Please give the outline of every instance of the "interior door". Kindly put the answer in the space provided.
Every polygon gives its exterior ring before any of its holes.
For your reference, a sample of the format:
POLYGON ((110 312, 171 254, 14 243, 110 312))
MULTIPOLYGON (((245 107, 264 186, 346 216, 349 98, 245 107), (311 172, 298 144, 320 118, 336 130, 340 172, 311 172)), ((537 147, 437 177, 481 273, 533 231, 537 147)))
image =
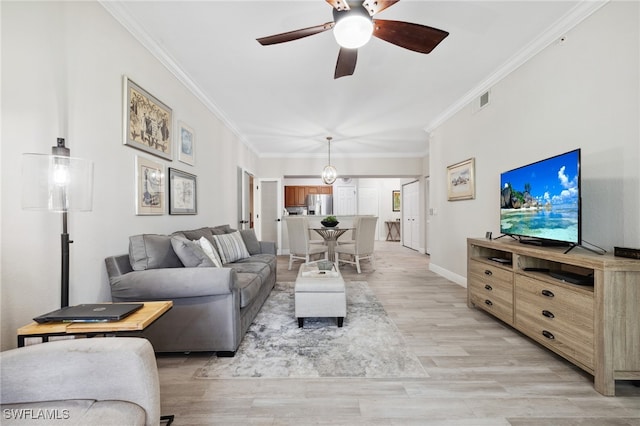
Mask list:
MULTIPOLYGON (((358 215, 371 215, 379 217, 379 192, 378 188, 360 188, 358 192, 358 215)), ((379 238, 379 234, 380 220, 376 224, 375 239, 378 240, 379 238)))
POLYGON ((254 198, 253 194, 254 182, 254 178, 252 174, 245 170, 239 167, 238 170, 238 229, 249 229, 254 227, 254 198))
POLYGON ((333 200, 334 208, 334 215, 357 215, 356 196, 357 193, 355 185, 349 185, 347 186, 338 186, 335 188, 333 200))
POLYGON ((402 214, 403 218, 402 233, 402 237, 403 245, 414 250, 419 250, 419 182, 414 182, 403 186, 402 195, 402 214))
POLYGON ((260 240, 265 241, 275 241, 279 251, 282 246, 282 216, 283 210, 281 209, 282 203, 282 184, 280 179, 258 179, 256 203, 257 212, 256 217, 256 232, 260 240))

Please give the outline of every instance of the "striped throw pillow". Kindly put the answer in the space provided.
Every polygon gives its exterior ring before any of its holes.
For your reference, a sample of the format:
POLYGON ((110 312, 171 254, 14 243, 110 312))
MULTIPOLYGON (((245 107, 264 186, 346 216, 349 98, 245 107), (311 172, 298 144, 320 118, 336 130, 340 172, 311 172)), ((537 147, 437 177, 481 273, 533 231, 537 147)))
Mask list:
POLYGON ((250 257, 250 255, 241 236, 240 232, 237 231, 232 233, 220 235, 213 235, 213 237, 215 242, 223 264, 231 263, 242 259, 250 257))

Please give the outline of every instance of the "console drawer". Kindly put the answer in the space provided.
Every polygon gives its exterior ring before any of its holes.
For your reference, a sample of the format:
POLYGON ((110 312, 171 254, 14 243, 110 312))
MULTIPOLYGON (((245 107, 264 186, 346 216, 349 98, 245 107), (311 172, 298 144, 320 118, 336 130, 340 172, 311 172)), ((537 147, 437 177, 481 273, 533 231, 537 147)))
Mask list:
POLYGON ((470 301, 477 307, 489 312, 493 315, 509 324, 513 324, 513 273, 496 267, 490 266, 480 262, 472 261, 470 263, 471 268, 468 281, 470 301))
POLYGON ((574 359, 590 369, 593 369, 594 345, 594 301, 592 293, 575 290, 555 285, 516 274, 515 283, 515 297, 516 303, 514 316, 516 327, 539 342, 556 350, 574 359))

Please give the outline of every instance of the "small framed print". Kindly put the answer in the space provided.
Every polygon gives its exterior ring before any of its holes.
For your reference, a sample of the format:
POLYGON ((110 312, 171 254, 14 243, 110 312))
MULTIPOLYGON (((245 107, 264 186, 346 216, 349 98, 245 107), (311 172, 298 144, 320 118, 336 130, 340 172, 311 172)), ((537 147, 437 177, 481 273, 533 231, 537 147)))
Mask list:
POLYGON ((461 162, 447 167, 448 197, 448 201, 466 200, 475 198, 475 175, 474 167, 475 159, 471 158, 461 162))
POLYGON ((167 106, 127 77, 123 76, 124 95, 124 104, 123 108, 124 112, 123 124, 124 132, 124 144, 130 146, 171 161, 172 157, 172 110, 167 106))
POLYGON ((182 162, 190 165, 194 165, 195 161, 195 134, 192 128, 191 128, 184 123, 180 121, 178 123, 178 160, 182 162))
POLYGON ((197 214, 197 193, 196 176, 173 168, 169 168, 169 214, 174 215, 184 215, 197 214))
POLYGON ((393 190, 392 193, 392 211, 395 212, 400 212, 401 198, 401 192, 398 190, 393 190))
POLYGON ((136 172, 136 215, 163 215, 165 210, 164 165, 140 156, 136 156, 135 162, 136 172))

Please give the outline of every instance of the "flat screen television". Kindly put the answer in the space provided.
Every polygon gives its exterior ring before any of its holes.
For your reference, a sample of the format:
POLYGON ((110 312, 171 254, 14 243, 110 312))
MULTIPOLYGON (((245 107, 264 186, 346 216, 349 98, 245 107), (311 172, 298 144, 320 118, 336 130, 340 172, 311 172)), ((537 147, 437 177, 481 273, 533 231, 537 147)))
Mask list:
POLYGON ((581 244, 581 207, 580 148, 566 153, 558 155, 502 173, 500 177, 500 230, 502 234, 511 236, 523 243, 539 245, 562 245, 574 247, 581 244))

